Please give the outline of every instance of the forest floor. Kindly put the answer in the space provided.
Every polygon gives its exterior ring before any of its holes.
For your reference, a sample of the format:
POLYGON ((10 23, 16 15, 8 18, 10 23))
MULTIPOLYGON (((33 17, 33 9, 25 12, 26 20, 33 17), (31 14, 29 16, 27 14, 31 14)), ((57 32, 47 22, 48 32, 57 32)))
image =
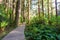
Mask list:
POLYGON ((21 25, 12 31, 6 36, 1 40, 25 40, 24 32, 25 26, 25 24, 23 24, 21 25))

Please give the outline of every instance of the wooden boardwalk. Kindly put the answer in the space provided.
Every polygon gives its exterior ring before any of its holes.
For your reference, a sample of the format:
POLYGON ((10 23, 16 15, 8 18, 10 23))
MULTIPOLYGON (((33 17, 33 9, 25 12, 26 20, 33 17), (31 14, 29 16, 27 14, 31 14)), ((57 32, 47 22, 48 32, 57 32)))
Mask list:
POLYGON ((1 40, 25 40, 24 32, 25 26, 23 23, 20 27, 18 27, 12 31, 6 36, 1 40))

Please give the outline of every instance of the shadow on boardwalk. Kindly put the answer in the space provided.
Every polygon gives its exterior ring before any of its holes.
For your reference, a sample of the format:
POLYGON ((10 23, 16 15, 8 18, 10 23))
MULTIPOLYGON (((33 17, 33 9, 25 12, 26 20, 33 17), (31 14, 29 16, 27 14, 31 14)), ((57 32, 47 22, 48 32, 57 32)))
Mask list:
POLYGON ((6 36, 1 40, 25 40, 24 32, 25 26, 25 24, 24 24, 22 25, 21 26, 16 28, 16 29, 12 31, 6 36))

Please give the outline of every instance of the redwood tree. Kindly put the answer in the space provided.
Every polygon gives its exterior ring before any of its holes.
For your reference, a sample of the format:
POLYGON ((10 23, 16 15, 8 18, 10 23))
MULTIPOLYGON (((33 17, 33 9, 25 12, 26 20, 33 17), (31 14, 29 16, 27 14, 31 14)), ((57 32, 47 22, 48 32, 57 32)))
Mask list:
POLYGON ((48 6, 47 4, 48 10, 48 20, 50 15, 49 12, 49 0, 47 0, 47 2, 48 6))
POLYGON ((38 0, 38 14, 40 18, 40 0, 38 0))
POLYGON ((31 0, 27 0, 28 6, 27 4, 28 8, 27 12, 28 10, 28 22, 29 24, 29 20, 30 8, 30 4, 31 0))
POLYGON ((52 19, 53 13, 52 2, 52 0, 50 1, 51 9, 51 17, 52 19))
POLYGON ((24 9, 25 5, 24 4, 25 0, 21 0, 21 14, 23 21, 22 19, 23 23, 25 20, 24 13, 24 9))
POLYGON ((19 14, 20 4, 20 0, 17 0, 16 5, 15 17, 15 26, 18 26, 19 22, 19 14))
POLYGON ((43 0, 42 1, 42 11, 44 17, 44 5, 43 0))
POLYGON ((55 0, 55 4, 56 12, 56 18, 58 14, 57 13, 57 0, 55 0))

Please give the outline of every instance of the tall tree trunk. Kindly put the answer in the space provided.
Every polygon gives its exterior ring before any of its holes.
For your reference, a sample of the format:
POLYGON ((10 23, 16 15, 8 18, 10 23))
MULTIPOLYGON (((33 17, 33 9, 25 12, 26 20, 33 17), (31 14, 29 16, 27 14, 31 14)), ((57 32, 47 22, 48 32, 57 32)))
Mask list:
POLYGON ((53 15, 53 13, 52 2, 52 0, 51 0, 50 5, 51 3, 51 19, 53 15))
POLYGON ((28 0, 28 25, 30 23, 29 20, 30 8, 30 4, 31 0, 28 0))
POLYGON ((14 12, 15 11, 13 7, 13 6, 16 7, 14 6, 15 0, 8 0, 9 2, 8 6, 9 4, 8 8, 10 9, 7 9, 12 11, 10 11, 11 13, 8 12, 10 17, 10 20, 9 23, 10 21, 9 26, 13 26, 14 22, 13 24, 15 18, 14 15, 15 15, 14 12), (13 1, 14 1, 14 2, 13 3, 13 1))
POLYGON ((42 1, 42 11, 44 17, 44 5, 43 0, 42 1))
POLYGON ((24 13, 24 9, 25 5, 24 4, 25 0, 21 0, 21 14, 23 21, 22 19, 23 23, 25 20, 24 13))
POLYGON ((16 6, 14 5, 16 5, 15 0, 13 0, 12 3, 12 21, 14 21, 15 17, 14 19, 15 15, 15 10, 16 6))
POLYGON ((20 0, 17 0, 16 5, 15 17, 15 26, 18 26, 19 22, 19 14, 20 4, 20 0))
POLYGON ((48 10, 48 20, 50 15, 49 12, 49 0, 47 0, 47 2, 48 6, 47 4, 48 10))
MULTIPOLYGON (((56 27, 58 23, 57 15, 58 17, 57 8, 57 0, 55 0, 55 4, 56 12, 56 27)), ((59 28, 59 27, 58 26, 58 28, 59 28)))
POLYGON ((38 0, 38 14, 40 18, 40 0, 38 0))
POLYGON ((56 18, 58 16, 57 11, 57 0, 55 0, 55 4, 56 12, 56 18))

